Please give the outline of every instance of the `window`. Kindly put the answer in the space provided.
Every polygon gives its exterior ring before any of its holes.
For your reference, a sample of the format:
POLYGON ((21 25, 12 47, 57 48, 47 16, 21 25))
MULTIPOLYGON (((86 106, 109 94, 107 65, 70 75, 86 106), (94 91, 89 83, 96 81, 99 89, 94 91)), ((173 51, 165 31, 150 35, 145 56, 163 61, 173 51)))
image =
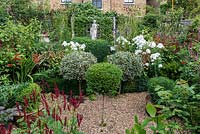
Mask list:
POLYGON ((98 8, 101 9, 102 9, 102 0, 92 0, 93 5, 98 8))
POLYGON ((127 4, 133 4, 134 2, 134 0, 124 0, 124 3, 127 4))
POLYGON ((61 0, 61 4, 64 4, 71 3, 72 0, 61 0))

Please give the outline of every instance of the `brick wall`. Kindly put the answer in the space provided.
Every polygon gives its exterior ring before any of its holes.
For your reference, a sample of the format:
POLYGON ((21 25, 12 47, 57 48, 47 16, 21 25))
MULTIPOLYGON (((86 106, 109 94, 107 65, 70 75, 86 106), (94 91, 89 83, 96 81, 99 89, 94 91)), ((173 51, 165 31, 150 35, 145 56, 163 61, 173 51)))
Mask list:
MULTIPOLYGON (((145 12, 146 0, 135 0, 135 3, 133 4, 126 4, 125 5, 124 0, 102 0, 102 10, 106 12, 107 11, 115 11, 120 14, 127 14, 131 11, 134 11, 129 9, 131 9, 136 7, 140 9, 141 9, 141 13, 144 14, 145 12)), ((61 9, 65 7, 64 4, 61 4, 61 0, 33 0, 36 1, 44 1, 42 2, 47 1, 45 2, 49 4, 47 4, 52 11, 52 9, 54 10, 58 9, 62 8, 61 9)), ((93 0, 72 0, 72 3, 78 3, 91 1, 93 0)))

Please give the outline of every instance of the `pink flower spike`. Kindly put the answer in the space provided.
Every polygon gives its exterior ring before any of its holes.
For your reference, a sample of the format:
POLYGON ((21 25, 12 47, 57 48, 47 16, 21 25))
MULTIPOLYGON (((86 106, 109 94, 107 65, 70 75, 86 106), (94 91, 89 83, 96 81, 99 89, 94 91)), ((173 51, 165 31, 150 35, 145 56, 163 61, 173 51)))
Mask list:
POLYGON ((79 128, 82 121, 83 117, 83 115, 81 114, 77 114, 78 127, 79 125, 79 128))

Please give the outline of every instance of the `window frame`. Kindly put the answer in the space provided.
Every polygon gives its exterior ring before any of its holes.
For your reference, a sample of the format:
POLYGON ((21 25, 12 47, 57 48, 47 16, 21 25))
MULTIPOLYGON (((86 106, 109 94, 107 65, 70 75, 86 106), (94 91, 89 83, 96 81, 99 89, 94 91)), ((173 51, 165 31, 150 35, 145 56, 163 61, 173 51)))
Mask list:
POLYGON ((124 0, 124 4, 135 4, 135 0, 128 0, 128 2, 125 1, 127 0, 124 0))
POLYGON ((102 10, 100 9, 103 9, 103 0, 100 0, 101 4, 101 7, 100 8, 98 7, 97 6, 98 0, 92 0, 92 2, 93 6, 97 7, 95 8, 102 10), (95 3, 96 4, 94 4, 94 3, 95 3))
POLYGON ((60 0, 61 4, 71 4, 72 2, 72 0, 60 0))

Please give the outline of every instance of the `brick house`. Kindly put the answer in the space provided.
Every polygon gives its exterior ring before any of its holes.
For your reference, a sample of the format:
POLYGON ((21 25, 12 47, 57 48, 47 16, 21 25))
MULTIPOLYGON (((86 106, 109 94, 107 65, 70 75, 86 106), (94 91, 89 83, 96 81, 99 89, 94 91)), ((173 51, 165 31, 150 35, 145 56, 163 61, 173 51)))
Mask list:
POLYGON ((145 9, 147 2, 147 0, 36 0, 34 1, 42 2, 46 1, 51 9, 56 10, 54 9, 64 8, 65 6, 65 4, 76 3, 92 2, 94 6, 95 6, 101 10, 105 11, 115 11, 120 14, 128 14, 131 10, 133 8, 137 8, 137 10, 140 10, 143 15, 145 13, 145 9))

